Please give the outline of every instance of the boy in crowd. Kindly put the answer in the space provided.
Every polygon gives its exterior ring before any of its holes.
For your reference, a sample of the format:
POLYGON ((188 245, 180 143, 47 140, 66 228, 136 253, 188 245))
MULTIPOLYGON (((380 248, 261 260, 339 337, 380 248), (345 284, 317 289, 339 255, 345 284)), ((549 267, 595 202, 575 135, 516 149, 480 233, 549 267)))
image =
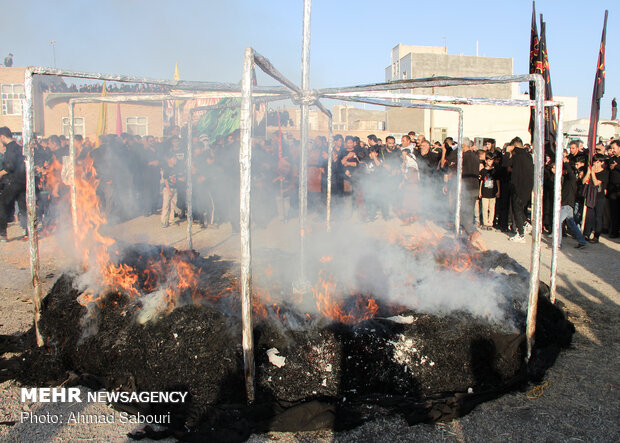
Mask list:
POLYGON ((492 230, 495 217, 495 210, 496 198, 500 198, 500 182, 496 173, 494 165, 495 159, 495 155, 489 151, 485 151, 485 166, 480 172, 480 179, 479 198, 481 199, 483 228, 487 230, 492 230))

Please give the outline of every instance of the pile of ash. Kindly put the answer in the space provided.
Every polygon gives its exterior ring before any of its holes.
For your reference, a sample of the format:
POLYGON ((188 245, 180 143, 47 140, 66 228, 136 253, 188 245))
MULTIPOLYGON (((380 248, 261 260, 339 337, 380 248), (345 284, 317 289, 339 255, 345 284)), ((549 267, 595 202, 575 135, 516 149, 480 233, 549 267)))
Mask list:
MULTIPOLYGON (((321 399, 331 404, 353 406, 377 401, 393 409, 405 405, 428 409, 429 402, 457 393, 468 395, 484 394, 486 400, 524 383, 532 377, 539 378, 554 361, 561 349, 569 345, 574 330, 561 309, 551 304, 546 297, 547 286, 541 285, 535 353, 529 367, 525 365, 525 337, 522 329, 509 330, 464 313, 442 316, 406 311, 396 316, 370 319, 354 325, 315 320, 293 329, 270 317, 262 318, 254 327, 257 405, 272 402, 290 405, 321 399)), ((84 320, 88 309, 77 301, 81 294, 76 288, 76 275, 65 274, 60 277, 44 300, 40 327, 47 342, 46 353, 32 351, 24 366, 22 379, 34 383, 49 382, 54 374, 60 382, 67 372, 97 377, 105 388, 142 391, 185 390, 190 391, 193 404, 214 407, 245 403, 241 338, 241 322, 235 311, 238 307, 238 295, 230 293, 231 300, 180 306, 155 320, 141 323, 136 320, 139 309, 126 293, 110 292, 102 296, 96 315, 88 314, 89 324, 97 333, 84 334, 84 320), (47 369, 39 370, 44 360, 47 369)), ((231 264, 216 257, 201 258, 195 255, 190 258, 200 270, 206 284, 220 289, 231 285, 231 264)), ((411 408, 412 422, 433 420, 428 414, 418 417, 411 408)), ((143 254, 126 254, 134 261, 143 254)), ((460 405, 458 415, 469 409, 460 405)), ((175 250, 167 249, 165 254, 175 254, 175 250)), ((488 260, 497 264, 497 255, 488 260)))

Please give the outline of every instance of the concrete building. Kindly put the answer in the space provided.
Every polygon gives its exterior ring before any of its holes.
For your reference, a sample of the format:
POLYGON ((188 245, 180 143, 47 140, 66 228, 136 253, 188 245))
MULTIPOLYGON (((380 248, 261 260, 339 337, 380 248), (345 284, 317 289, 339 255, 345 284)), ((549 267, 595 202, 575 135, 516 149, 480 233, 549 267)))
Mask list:
MULTIPOLYGON (((391 52, 391 65, 385 68, 385 82, 400 80, 448 76, 453 77, 473 77, 511 75, 513 71, 513 58, 498 58, 447 54, 447 47, 432 47, 403 45, 399 43, 391 52)), ((471 97, 510 98, 518 89, 517 85, 505 84, 501 85, 459 86, 436 88, 424 88, 416 89, 414 93, 429 95, 441 95, 471 97)))
MULTIPOLYGON (((391 50, 391 64, 385 70, 385 81, 446 76, 453 77, 487 77, 513 74, 513 58, 484 57, 448 54, 446 47, 427 47, 398 44, 391 50)), ((526 107, 498 106, 463 106, 464 114, 464 135, 473 139, 476 137, 495 138, 499 146, 516 136, 520 136, 525 142, 530 140, 528 129, 530 110, 526 107)), ((387 108, 387 131, 400 134, 411 130, 423 133, 432 141, 441 141, 447 136, 456 137, 458 129, 458 118, 455 112, 407 109, 401 108, 387 108)), ((422 88, 408 91, 418 94, 486 98, 529 98, 520 93, 520 85, 516 83, 500 85, 459 86, 436 88, 422 88)), ((577 119, 577 97, 556 97, 554 99, 565 103, 564 122, 577 119)))

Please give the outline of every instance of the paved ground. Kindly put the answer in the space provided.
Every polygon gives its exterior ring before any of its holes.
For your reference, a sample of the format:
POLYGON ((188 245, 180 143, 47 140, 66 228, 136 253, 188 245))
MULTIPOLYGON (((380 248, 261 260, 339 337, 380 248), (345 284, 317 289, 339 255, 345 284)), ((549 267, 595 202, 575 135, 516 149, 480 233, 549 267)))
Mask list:
MULTIPOLYGON (((559 260, 558 299, 564 303, 577 331, 572 348, 563 353, 546 377, 546 385, 539 398, 531 398, 525 393, 514 393, 480 406, 467 416, 449 423, 409 427, 401 418, 393 417, 371 422, 346 433, 329 432, 290 434, 277 433, 252 437, 250 441, 266 441, 275 439, 285 441, 409 441, 432 440, 481 441, 620 441, 620 336, 618 325, 620 318, 620 287, 619 242, 602 237, 600 244, 590 245, 584 250, 574 250, 575 240, 565 239, 559 260)), ((20 413, 34 410, 67 416, 77 409, 76 405, 55 404, 48 406, 20 403, 18 384, 9 380, 0 385, 0 439, 8 441, 125 441, 127 432, 136 428, 131 424, 121 424, 59 425, 19 423, 20 413)), ((32 316, 28 247, 26 242, 14 241, 0 245, 0 334, 18 334, 30 328, 32 316)), ((165 230, 159 227, 157 217, 135 219, 114 230, 116 235, 127 241, 145 241, 168 244, 181 248, 185 246, 186 225, 173 226, 165 230)), ((45 294, 60 274, 72 264, 70 241, 49 237, 41 240, 41 271, 45 294)), ((196 229, 194 245, 203 255, 218 254, 226 258, 236 259, 239 249, 238 236, 231 234, 229 225, 220 228, 196 229)), ((256 230, 254 248, 286 248, 296 234, 296 226, 292 222, 286 225, 275 224, 264 230, 256 230)), ((484 231, 481 236, 488 248, 506 252, 525 266, 529 266, 530 243, 513 244, 501 233, 484 231)), ((542 254, 541 280, 549 282, 550 247, 545 243, 542 254)), ((102 414, 111 412, 105 405, 87 404, 82 412, 102 414)), ((388 227, 377 222, 369 227, 373 232, 384 233, 388 227)), ((14 226, 9 229, 9 236, 19 236, 19 230, 14 226)), ((315 222, 314 229, 322 229, 321 224, 315 222)), ((392 228, 407 230, 395 223, 392 228)))

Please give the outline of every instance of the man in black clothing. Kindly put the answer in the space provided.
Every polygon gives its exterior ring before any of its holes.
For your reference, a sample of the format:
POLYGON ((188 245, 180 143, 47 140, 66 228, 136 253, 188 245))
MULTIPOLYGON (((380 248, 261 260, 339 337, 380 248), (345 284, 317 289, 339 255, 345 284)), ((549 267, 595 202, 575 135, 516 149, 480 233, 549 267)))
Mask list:
POLYGON ((0 242, 7 242, 7 226, 16 201, 18 202, 20 223, 25 230, 26 214, 25 194, 26 190, 26 175, 24 158, 22 152, 22 147, 15 142, 12 136, 12 133, 8 127, 0 127, 0 142, 4 151, 4 158, 3 167, 0 171, 0 242))
POLYGON ((591 243, 598 243, 603 223, 603 212, 605 205, 605 199, 609 177, 609 172, 606 168, 606 157, 600 154, 596 154, 593 159, 592 166, 588 170, 584 179, 584 183, 588 183, 586 186, 586 203, 587 208, 584 235, 588 238, 591 243), (592 233, 592 238, 589 238, 592 233))
POLYGON ((438 168, 438 166, 441 156, 431 150, 430 144, 427 140, 423 140, 420 145, 419 149, 416 149, 415 155, 419 165, 421 178, 422 180, 429 179, 434 175, 438 168))
MULTIPOLYGON (((467 233, 474 232, 474 207, 478 198, 479 190, 479 185, 480 163, 479 156, 470 139, 466 137, 462 140, 463 157, 462 158, 462 183, 461 214, 461 223, 467 233)), ((447 159, 448 167, 456 167, 458 150, 453 150, 447 159)))
MULTIPOLYGON (((378 156, 382 165, 379 171, 379 177, 383 184, 382 187, 384 194, 380 202, 380 209, 384 219, 390 219, 390 207, 394 212, 399 200, 399 194, 398 189, 401 178, 401 152, 397 145, 394 137, 390 135, 385 138, 386 144, 382 146, 378 156)), ((410 141, 409 136, 403 136, 403 139, 410 141)))
POLYGON ((523 142, 519 137, 515 137, 507 148, 502 164, 506 167, 511 169, 511 199, 513 215, 513 222, 517 232, 510 240, 516 242, 523 243, 525 240, 524 235, 525 213, 533 188, 533 178, 534 168, 532 156, 523 146, 523 142))
POLYGON ((609 173, 609 179, 607 187, 607 196, 610 212, 609 238, 618 238, 620 231, 620 140, 615 140, 610 143, 612 152, 608 161, 609 173))

